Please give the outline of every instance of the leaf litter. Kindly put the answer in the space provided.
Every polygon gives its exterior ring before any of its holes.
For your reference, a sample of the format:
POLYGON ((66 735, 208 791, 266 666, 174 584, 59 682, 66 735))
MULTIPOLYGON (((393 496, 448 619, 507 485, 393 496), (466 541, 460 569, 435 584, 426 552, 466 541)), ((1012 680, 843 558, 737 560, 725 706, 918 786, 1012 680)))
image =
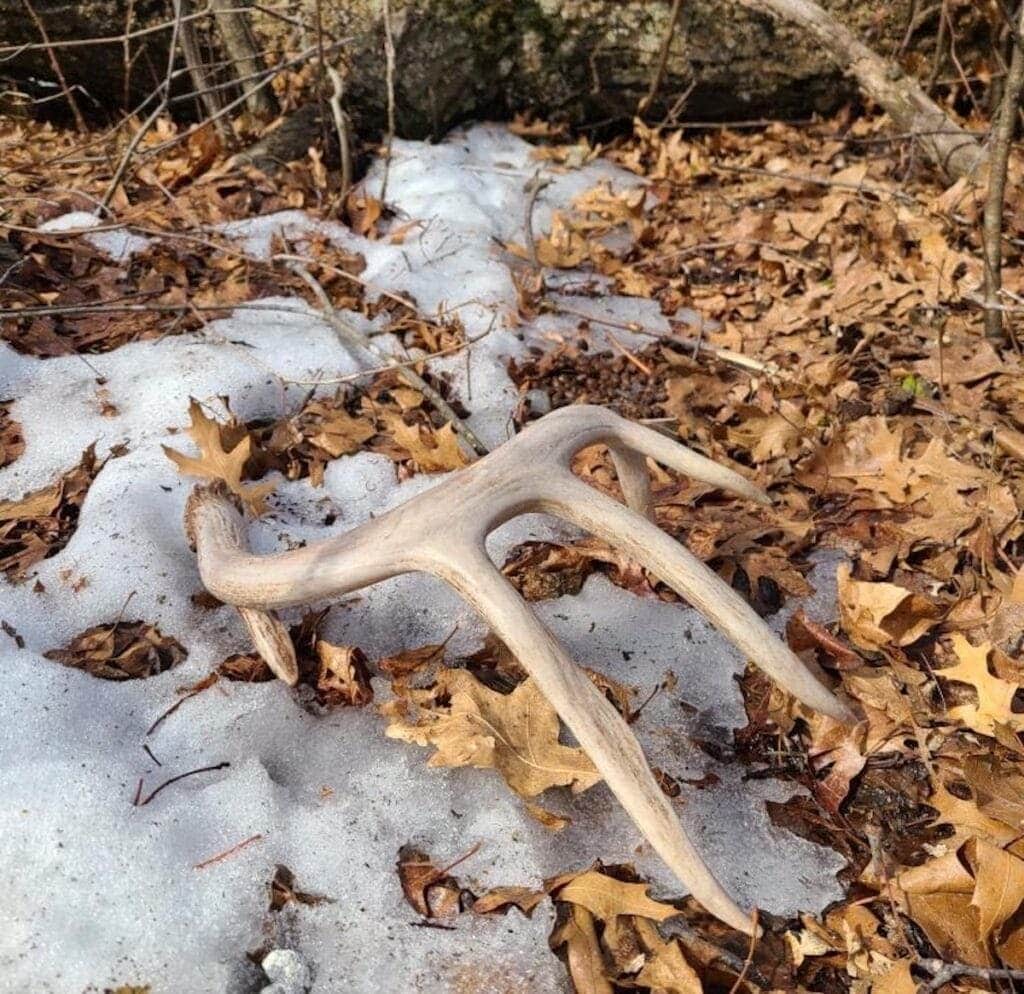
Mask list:
MULTIPOLYGON (((519 319, 560 318, 554 337, 509 366, 520 393, 519 425, 531 420, 538 391, 552 404, 600 402, 659 428, 772 488, 775 508, 750 510, 652 466, 658 521, 767 614, 806 590, 808 555, 824 546, 841 550, 838 621, 791 620, 788 637, 860 706, 866 721, 849 732, 801 708, 753 673, 742 681, 750 720, 733 744, 750 777, 785 779, 810 793, 776 813, 792 831, 835 845, 846 857, 850 898, 818 918, 773 923, 752 956, 752 973, 774 988, 908 993, 928 976, 926 961, 934 955, 980 967, 1024 968, 1021 734, 1022 468, 1024 424, 1019 353, 986 343, 972 299, 980 265, 973 229, 982 193, 962 182, 945 190, 927 173, 904 178, 896 145, 876 144, 885 119, 840 117, 804 128, 775 123, 754 134, 718 129, 696 137, 637 126, 633 137, 602 150, 540 145, 537 155, 559 167, 601 154, 650 181, 644 193, 596 188, 554 217, 533 248, 541 266, 587 270, 598 281, 551 295, 543 284, 520 281, 519 319), (642 344, 603 346, 609 327, 574 311, 610 285, 620 294, 652 300, 671 330, 642 344), (629 236, 623 253, 604 237, 616 228, 629 236), (699 339, 684 313, 700 313, 699 339)), ((136 226, 156 225, 169 237, 135 255, 127 269, 80 241, 20 231, 79 204, 17 208, 7 236, 22 255, 11 307, 73 307, 129 297, 162 306, 131 320, 110 314, 5 316, 2 334, 17 350, 43 357, 105 350, 202 326, 185 301, 219 310, 269 294, 280 269, 240 257, 227 243, 210 253, 173 236, 188 217, 219 223, 281 208, 310 202, 301 168, 276 183, 254 172, 193 182, 213 164, 200 144, 153 175, 181 192, 177 206, 139 210, 136 226)), ((526 680, 492 651, 488 665, 452 670, 438 645, 370 664, 357 647, 319 641, 307 630, 307 668, 324 704, 368 705, 373 671, 391 676, 390 735, 431 748, 430 764, 494 768, 515 792, 530 798, 557 784, 591 785, 595 777, 526 680)), ((533 910, 550 895, 560 915, 551 937, 578 991, 694 991, 732 988, 735 978, 699 943, 657 927, 681 915, 728 956, 744 958, 742 943, 695 908, 657 902, 627 868, 594 868, 539 890, 512 883, 467 900, 464 886, 415 849, 398 870, 413 907, 427 918, 533 910)), ((384 372, 358 388, 314 394, 284 418, 220 422, 194 406, 191 432, 200 456, 171 455, 181 468, 228 484, 254 512, 273 505, 271 473, 321 486, 332 460, 359 453, 383 453, 403 476, 456 469, 466 457, 418 396, 384 372)), ((17 580, 67 542, 98 462, 89 452, 58 483, 0 506, 0 546, 4 571, 17 580)), ((577 592, 592 571, 648 599, 675 599, 661 584, 592 539, 522 544, 504 565, 512 580, 535 601, 577 592)), ((435 353, 465 340, 456 322, 423 319, 413 299, 371 298, 360 281, 364 261, 323 241, 304 245, 335 304, 384 322, 409 346, 435 353)), ((142 675, 164 637, 142 622, 84 631, 59 660, 102 674, 142 675)), ((615 474, 603 452, 588 452, 575 467, 594 486, 617 494, 615 474)), ((0 422, 0 464, 18 460, 26 444, 5 404, 0 422)), ((347 209, 363 234, 377 234, 382 216, 368 196, 347 209)), ((264 679, 258 660, 239 652, 220 671, 241 680, 264 679)), ((1007 264, 1006 289, 1024 294, 1024 273, 1015 254, 1007 264)), ((1009 235, 1021 236, 1024 218, 1009 212, 1009 235)), ((509 254, 527 259, 529 248, 508 240, 509 254)))

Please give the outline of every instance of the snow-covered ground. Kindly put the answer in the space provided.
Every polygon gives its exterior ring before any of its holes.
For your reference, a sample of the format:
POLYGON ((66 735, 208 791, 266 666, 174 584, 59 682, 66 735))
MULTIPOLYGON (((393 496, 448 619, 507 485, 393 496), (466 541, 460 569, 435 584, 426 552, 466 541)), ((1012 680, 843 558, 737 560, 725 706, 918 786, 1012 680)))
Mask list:
MULTIPOLYGON (((87 444, 128 446, 128 454, 106 463, 87 494, 78 530, 65 549, 35 570, 45 590, 0 581, 0 617, 19 631, 25 648, 0 632, 3 697, 0 706, 0 992, 78 994, 126 984, 150 984, 153 994, 244 994, 271 982, 246 954, 274 947, 295 950, 309 969, 313 992, 553 992, 567 989, 563 970, 547 947, 551 908, 486 918, 463 914, 446 930, 417 927, 394 870, 399 847, 412 841, 443 864, 481 845, 457 875, 477 892, 497 884, 537 884, 547 875, 602 860, 635 862, 665 897, 681 892, 602 785, 574 798, 560 793, 543 801, 573 818, 557 835, 535 822, 495 773, 427 768, 425 751, 387 738, 373 708, 311 715, 282 683, 224 684, 189 700, 149 738, 146 730, 188 685, 249 644, 233 610, 200 610, 190 600, 201 586, 180 522, 191 483, 163 456, 161 442, 183 447, 189 397, 229 396, 239 417, 280 416, 295 407, 308 388, 284 382, 345 375, 358 367, 302 300, 280 299, 281 311, 243 309, 197 333, 132 345, 90 358, 118 415, 102 417, 95 374, 76 357, 36 360, 0 346, 0 399, 15 398, 11 416, 23 425, 27 451, 0 474, 0 500, 18 498, 72 467, 87 444), (189 651, 185 663, 157 677, 120 683, 99 680, 42 657, 88 627, 117 620, 123 610, 177 638, 189 651), (267 912, 267 885, 279 862, 293 870, 298 888, 328 896, 331 902, 267 912), (132 804, 140 776, 150 788, 177 773, 225 761, 231 767, 182 780, 143 808, 132 804), (204 869, 195 865, 256 834, 261 840, 204 869)), ((595 576, 580 595, 540 604, 537 609, 577 658, 646 693, 672 669, 679 686, 656 697, 635 727, 653 762, 677 777, 698 777, 713 767, 721 782, 705 790, 684 789, 679 815, 739 902, 782 914, 818 910, 841 894, 835 879, 840 857, 770 825, 764 801, 786 799, 789 789, 768 781, 741 783, 739 771, 715 763, 689 743, 689 735, 726 740, 746 720, 734 678, 743 661, 695 612, 633 596, 595 576)), ((508 435, 516 394, 504 366, 525 344, 573 334, 578 319, 547 315, 525 328, 513 326, 517 292, 498 240, 524 243, 525 185, 537 167, 530 146, 498 127, 478 127, 438 145, 396 142, 387 195, 407 231, 401 244, 367 240, 294 211, 230 226, 249 252, 267 252, 276 229, 295 236, 315 228, 366 257, 365 279, 377 287, 412 293, 424 313, 456 310, 474 343, 469 353, 433 361, 451 372, 477 434, 494 446, 508 435)), ((380 584, 332 611, 325 637, 362 647, 369 657, 444 640, 458 624, 452 651, 474 650, 485 632, 466 606, 437 581, 416 575, 380 584)), ((254 544, 264 551, 341 532, 435 482, 423 476, 399 486, 387 458, 364 453, 329 465, 323 489, 282 481, 269 514, 253 528, 254 544)), ((535 231, 546 231, 553 211, 601 181, 622 189, 637 179, 601 162, 551 176, 533 215, 535 231)), ((574 298, 572 306, 667 333, 667 324, 649 300, 574 298)), ((493 538, 497 559, 516 541, 559 534, 557 524, 535 516, 511 523, 493 538)), ((827 621, 834 599, 823 589, 810 613, 827 621)), ((118 257, 141 244, 124 238, 105 244, 118 257)), ((368 192, 380 191, 380 167, 368 178, 368 192)))

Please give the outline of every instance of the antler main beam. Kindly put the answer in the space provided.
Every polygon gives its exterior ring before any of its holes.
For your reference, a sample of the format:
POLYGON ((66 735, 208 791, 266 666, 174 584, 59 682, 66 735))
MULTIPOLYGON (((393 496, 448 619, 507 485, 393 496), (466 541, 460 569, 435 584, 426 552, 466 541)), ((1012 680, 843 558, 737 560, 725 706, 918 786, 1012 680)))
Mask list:
POLYGON ((723 921, 749 934, 752 920, 721 887, 683 831, 668 800, 659 787, 628 724, 566 653, 485 553, 484 540, 500 524, 522 513, 541 511, 565 519, 623 549, 694 606, 758 666, 803 703, 842 722, 851 723, 857 719, 771 631, 743 599, 704 564, 654 525, 646 458, 759 503, 770 503, 769 498, 741 476, 649 430, 595 406, 572 406, 549 414, 489 455, 386 514, 331 540, 267 556, 252 555, 246 544, 243 521, 227 494, 214 487, 196 487, 186 509, 186 528, 196 548, 201 578, 212 595, 239 608, 258 648, 276 674, 291 684, 297 680, 294 649, 272 609, 338 596, 404 573, 421 570, 442 578, 472 604, 536 682, 648 841, 698 901, 723 921), (569 469, 574 453, 593 444, 606 444, 611 452, 628 508, 584 484, 569 469))

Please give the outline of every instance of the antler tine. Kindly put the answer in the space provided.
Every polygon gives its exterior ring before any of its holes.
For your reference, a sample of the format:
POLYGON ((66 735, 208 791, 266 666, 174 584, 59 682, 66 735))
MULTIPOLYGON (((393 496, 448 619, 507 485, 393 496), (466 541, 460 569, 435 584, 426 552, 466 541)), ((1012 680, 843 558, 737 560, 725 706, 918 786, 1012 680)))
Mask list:
MULTIPOLYGON (((527 437, 532 433, 545 433, 549 444, 561 460, 567 464, 574 454, 588 445, 606 444, 619 459, 623 452, 632 450, 688 476, 762 504, 771 505, 771 499, 765 492, 738 473, 668 438, 654 430, 621 417, 613 412, 595 405, 573 405, 556 410, 531 426, 519 437, 527 437)), ((626 473, 635 480, 638 473, 626 473)))
POLYGON ((845 724, 854 724, 858 719, 847 706, 832 694, 768 627, 739 595, 685 548, 650 522, 590 487, 567 471, 544 481, 545 498, 539 502, 539 509, 555 514, 620 547, 690 602, 767 674, 805 704, 845 724))
POLYGON ((626 504, 633 510, 654 523, 656 519, 645 455, 613 440, 609 440, 608 446, 626 504))
POLYGON ((752 920, 721 887, 683 830, 672 807, 655 780, 637 740, 626 722, 568 655, 510 583, 492 563, 481 546, 456 547, 436 552, 438 565, 432 570, 468 600, 523 666, 579 742, 628 814, 662 859, 707 910, 731 926, 748 934, 753 932, 752 920))
POLYGON ((274 612, 246 607, 236 608, 247 628, 257 651, 267 664, 275 676, 290 686, 295 686, 299 679, 299 672, 294 645, 288 632, 274 612))

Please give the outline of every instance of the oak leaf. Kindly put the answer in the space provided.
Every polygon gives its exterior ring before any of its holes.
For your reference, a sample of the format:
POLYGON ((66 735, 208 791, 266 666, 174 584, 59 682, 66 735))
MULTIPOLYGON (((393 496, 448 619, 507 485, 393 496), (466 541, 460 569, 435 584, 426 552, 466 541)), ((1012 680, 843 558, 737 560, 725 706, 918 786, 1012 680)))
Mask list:
POLYGON ((954 666, 937 671, 941 678, 967 684, 975 689, 978 699, 977 704, 969 703, 947 708, 950 717, 985 735, 995 737, 1001 724, 1017 731, 1024 730, 1024 715, 1016 714, 1011 707, 1018 685, 1004 680, 992 674, 989 669, 989 658, 992 648, 990 642, 974 647, 961 633, 954 633, 952 637, 954 651, 959 662, 954 666))
POLYGON ((392 411, 384 411, 383 416, 387 429, 399 446, 407 451, 422 472, 428 473, 449 471, 461 468, 471 461, 462 448, 451 423, 447 423, 440 429, 426 429, 416 425, 407 425, 399 413, 392 411))
POLYGON ((852 579, 848 563, 839 565, 837 572, 839 604, 842 628, 856 645, 867 650, 877 650, 890 646, 906 646, 920 638, 939 620, 940 610, 925 598, 895 584, 866 582, 852 579))
POLYGON ((386 735, 436 749, 427 764, 434 767, 461 767, 492 768, 499 772, 511 788, 522 797, 531 798, 553 786, 571 786, 577 793, 600 781, 600 776, 583 750, 560 744, 558 716, 531 679, 527 679, 507 695, 489 689, 466 670, 440 670, 435 685, 427 691, 406 690, 407 696, 388 703, 383 710, 391 719, 386 735), (410 704, 414 712, 409 721, 410 704))
POLYGON ((566 884, 558 883, 551 893, 556 899, 583 906, 597 918, 606 921, 619 915, 633 915, 658 921, 663 921, 680 913, 674 906, 651 899, 647 893, 648 885, 644 883, 627 883, 595 870, 589 870, 571 878, 566 884))
POLYGON ((168 446, 162 446, 165 453, 178 467, 182 473, 222 482, 238 497, 256 517, 264 511, 266 498, 275 487, 273 481, 245 486, 241 481, 251 453, 252 441, 247 432, 240 440, 225 443, 225 426, 206 416, 198 402, 192 398, 189 409, 191 425, 188 432, 201 452, 198 458, 186 455, 168 446))

